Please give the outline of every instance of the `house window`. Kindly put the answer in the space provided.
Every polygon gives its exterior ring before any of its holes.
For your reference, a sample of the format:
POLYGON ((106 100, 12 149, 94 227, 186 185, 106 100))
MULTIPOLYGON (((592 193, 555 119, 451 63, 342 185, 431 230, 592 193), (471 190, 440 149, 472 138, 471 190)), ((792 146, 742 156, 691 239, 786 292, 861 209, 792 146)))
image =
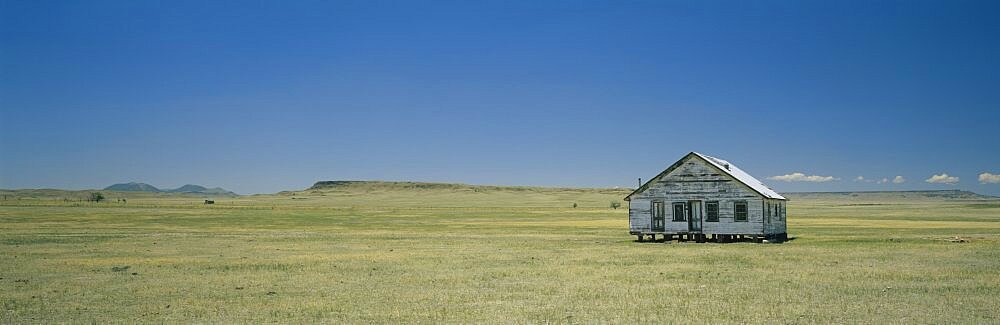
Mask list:
POLYGON ((747 202, 744 201, 734 202, 734 221, 740 221, 744 222, 748 220, 748 213, 747 202))
POLYGON ((719 222, 719 203, 716 201, 710 201, 706 203, 706 222, 719 222))
POLYGON ((771 223, 772 219, 772 205, 769 201, 766 206, 766 212, 765 214, 767 218, 767 222, 768 224, 771 223))
POLYGON ((686 220, 685 215, 685 203, 673 203, 673 221, 684 221, 686 220))

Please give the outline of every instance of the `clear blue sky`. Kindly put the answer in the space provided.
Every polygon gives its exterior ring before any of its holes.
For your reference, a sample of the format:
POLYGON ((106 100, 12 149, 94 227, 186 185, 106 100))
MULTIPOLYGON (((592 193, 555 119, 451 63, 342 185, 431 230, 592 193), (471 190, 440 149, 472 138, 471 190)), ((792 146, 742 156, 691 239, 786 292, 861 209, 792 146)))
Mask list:
POLYGON ((1000 3, 994 1, 758 1, 650 1, 646 2, 526 1, 244 1, 0 1, 0 188, 100 188, 116 182, 141 181, 165 188, 193 182, 252 194, 304 188, 319 180, 356 179, 433 181, 490 184, 603 187, 635 185, 637 177, 650 178, 691 150, 728 159, 761 179, 794 173, 839 178, 824 182, 764 181, 779 191, 962 189, 1000 195, 1000 184, 978 182, 980 173, 1000 174, 1000 3), (960 179, 952 185, 924 181, 942 172, 960 179), (900 175, 905 183, 875 182, 900 175))

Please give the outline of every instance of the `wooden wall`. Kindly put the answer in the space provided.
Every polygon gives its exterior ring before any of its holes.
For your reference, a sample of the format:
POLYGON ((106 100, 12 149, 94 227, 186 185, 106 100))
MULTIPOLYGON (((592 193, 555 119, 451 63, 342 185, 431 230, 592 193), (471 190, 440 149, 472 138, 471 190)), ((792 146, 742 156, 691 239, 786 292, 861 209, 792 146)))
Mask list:
POLYGON ((787 206, 786 201, 770 199, 765 199, 764 202, 764 234, 779 234, 787 232, 785 210, 787 206))

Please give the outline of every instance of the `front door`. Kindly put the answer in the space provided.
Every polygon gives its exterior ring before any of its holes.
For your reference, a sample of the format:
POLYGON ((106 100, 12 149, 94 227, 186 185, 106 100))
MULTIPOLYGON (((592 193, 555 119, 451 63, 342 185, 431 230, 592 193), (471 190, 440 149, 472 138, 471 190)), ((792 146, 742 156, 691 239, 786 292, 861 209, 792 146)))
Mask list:
POLYGON ((689 232, 702 232, 702 201, 688 201, 688 214, 689 232))
POLYGON ((663 202, 659 201, 652 202, 651 213, 652 217, 651 224, 651 231, 659 231, 661 232, 665 230, 665 215, 664 206, 663 202))

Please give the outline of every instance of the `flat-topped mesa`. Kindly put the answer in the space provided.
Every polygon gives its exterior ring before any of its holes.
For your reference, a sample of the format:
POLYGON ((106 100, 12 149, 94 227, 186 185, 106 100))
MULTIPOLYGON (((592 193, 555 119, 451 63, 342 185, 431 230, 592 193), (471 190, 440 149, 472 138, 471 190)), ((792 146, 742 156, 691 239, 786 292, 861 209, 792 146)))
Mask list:
POLYGON ((333 188, 347 186, 360 183, 365 183, 365 181, 318 181, 308 189, 310 190, 319 189, 333 188))
POLYGON ((478 186, 464 184, 448 183, 414 182, 392 181, 319 181, 307 190, 339 189, 350 188, 392 189, 451 189, 472 188, 478 186))

